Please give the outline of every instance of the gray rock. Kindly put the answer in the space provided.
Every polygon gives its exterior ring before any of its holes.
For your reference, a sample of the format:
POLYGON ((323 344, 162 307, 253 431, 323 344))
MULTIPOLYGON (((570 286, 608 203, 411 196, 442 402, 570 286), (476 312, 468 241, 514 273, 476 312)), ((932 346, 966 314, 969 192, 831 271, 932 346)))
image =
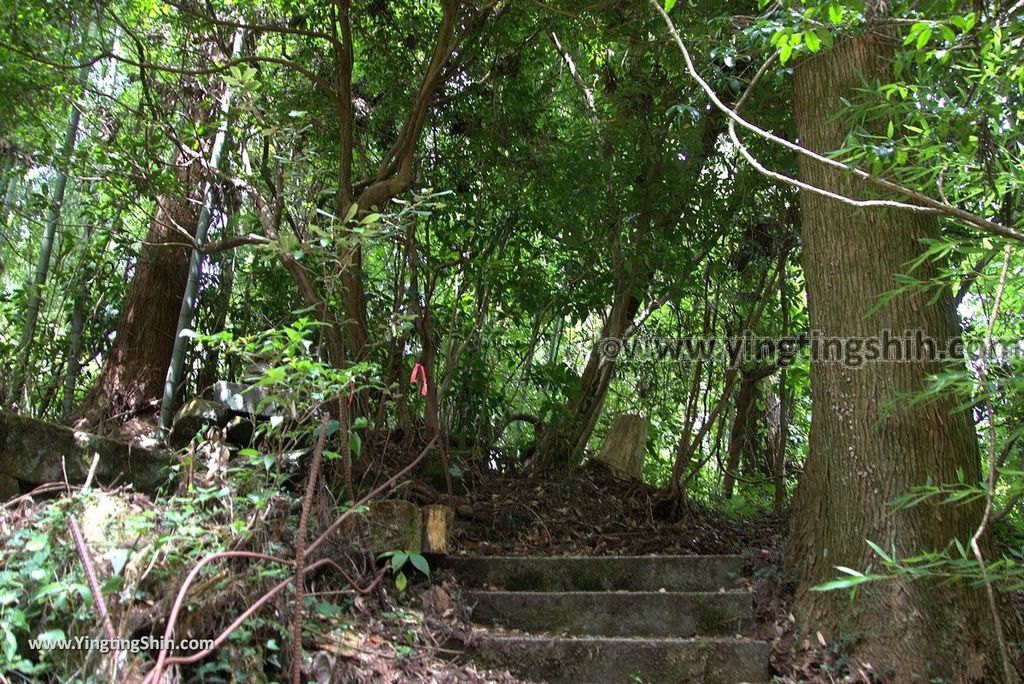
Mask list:
POLYGON ((231 418, 227 410, 220 403, 196 397, 192 399, 182 406, 175 416, 172 428, 168 436, 168 444, 177 450, 186 447, 200 430, 206 425, 224 427, 231 418))
POLYGON ((276 407, 265 401, 270 394, 267 388, 255 386, 247 386, 242 384, 225 381, 217 381, 209 392, 211 399, 236 415, 252 416, 259 420, 267 420, 276 413, 276 407))
POLYGON ((100 455, 94 479, 97 484, 109 484, 117 478, 123 483, 132 483, 138 491, 153 493, 168 480, 169 467, 175 460, 173 452, 143 448, 39 420, 6 412, 0 412, 0 475, 15 479, 29 485, 64 481, 65 475, 70 483, 79 484, 84 482, 95 455, 100 455))

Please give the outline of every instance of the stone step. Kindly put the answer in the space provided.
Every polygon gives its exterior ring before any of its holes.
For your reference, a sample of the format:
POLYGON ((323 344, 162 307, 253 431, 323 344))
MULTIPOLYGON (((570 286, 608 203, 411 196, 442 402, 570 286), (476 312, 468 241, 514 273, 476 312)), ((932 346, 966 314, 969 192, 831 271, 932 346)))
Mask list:
POLYGON ((477 623, 500 626, 530 632, 549 632, 599 636, 673 637, 682 638, 698 635, 735 635, 745 633, 753 626, 752 595, 741 591, 719 592, 542 592, 466 591, 463 596, 466 603, 472 610, 472 620, 477 623))
POLYGON ((768 642, 737 638, 703 639, 658 639, 526 636, 484 634, 477 638, 473 656, 475 661, 487 667, 508 670, 523 678, 560 684, 564 683, 597 682, 611 684, 644 682, 650 684, 688 683, 715 684, 760 683, 770 681, 768 642))
POLYGON ((450 557, 443 561, 465 583, 516 591, 660 591, 714 591, 731 586, 741 574, 742 558, 737 555, 711 555, 705 556, 565 557, 450 557))

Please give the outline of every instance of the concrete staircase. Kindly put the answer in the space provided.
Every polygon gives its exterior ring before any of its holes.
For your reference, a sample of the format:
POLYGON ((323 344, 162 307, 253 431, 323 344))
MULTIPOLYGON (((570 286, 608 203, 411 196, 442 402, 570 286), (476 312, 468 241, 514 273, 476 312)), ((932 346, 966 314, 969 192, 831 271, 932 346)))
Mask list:
POLYGON ((452 557, 444 565, 469 588, 463 595, 476 623, 492 627, 477 634, 474 660, 487 667, 507 669, 526 679, 562 683, 616 683, 621 682, 730 684, 768 681, 768 643, 746 637, 753 629, 753 604, 749 592, 729 589, 741 573, 740 556, 643 556, 633 557, 452 557))

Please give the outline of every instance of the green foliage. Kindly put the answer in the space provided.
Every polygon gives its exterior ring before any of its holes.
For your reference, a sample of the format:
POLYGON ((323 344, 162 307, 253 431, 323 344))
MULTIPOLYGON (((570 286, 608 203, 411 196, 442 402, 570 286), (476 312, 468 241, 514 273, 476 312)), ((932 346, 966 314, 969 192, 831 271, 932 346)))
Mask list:
MULTIPOLYGON (((337 368, 317 359, 315 354, 316 334, 324 325, 300 314, 294 321, 284 327, 266 330, 252 337, 235 338, 229 330, 207 335, 186 332, 198 345, 197 350, 204 352, 216 349, 252 369, 255 373, 245 377, 251 387, 264 388, 267 392, 258 405, 257 411, 272 409, 282 415, 305 417, 310 416, 326 404, 370 386, 376 373, 375 364, 361 363, 344 368, 337 368)), ((282 421, 271 421, 271 428, 279 426, 282 421)))
MULTIPOLYGON (((162 599, 169 583, 176 582, 200 556, 243 537, 245 529, 220 528, 231 506, 232 491, 222 488, 199 491, 195 497, 171 498, 159 510, 134 507, 125 499, 101 493, 83 493, 39 507, 5 539, 0 564, 0 670, 20 672, 38 679, 51 675, 62 677, 73 671, 91 667, 85 659, 98 657, 86 651, 30 650, 28 640, 98 635, 102 633, 85 573, 68 530, 68 516, 75 513, 83 523, 108 606, 132 605, 162 599)), ((253 509, 240 499, 234 512, 247 516, 253 509)), ((5 511, 3 523, 8 526, 15 520, 5 511)))
POLYGON ((429 564, 425 557, 418 553, 408 550, 394 550, 380 554, 379 559, 390 559, 390 564, 394 578, 396 587, 400 592, 404 593, 408 585, 408 578, 405 571, 406 565, 410 566, 429 579, 431 575, 429 564))
MULTIPOLYGON (((240 449, 221 478, 122 517, 129 534, 103 553, 104 592, 113 603, 153 606, 203 554, 245 545, 290 558, 286 538, 253 528, 267 512, 298 509, 294 487, 324 411, 332 412, 325 458, 333 462, 346 446, 357 461, 428 437, 428 417, 442 429, 457 487, 471 487, 478 473, 519 471, 542 437, 568 424, 592 400, 601 408, 586 449, 593 454, 617 413, 641 413, 650 421, 644 479, 665 487, 684 456, 686 496, 730 515, 748 517, 772 507, 781 395, 788 399, 784 493, 790 496, 809 450, 811 371, 804 361, 763 378, 747 425, 734 497, 721 496, 737 395, 724 359, 620 358, 612 367, 606 395, 588 395, 594 346, 620 312, 648 338, 725 338, 745 331, 765 337, 808 331, 797 195, 747 166, 647 3, 573 4, 500 2, 494 12, 475 18, 463 2, 437 90, 416 107, 442 15, 442 3, 413 0, 353 3, 349 38, 332 4, 305 0, 166 4, 157 0, 119 0, 105 4, 25 0, 0 7, 0 169, 0 368, 15 368, 43 224, 58 171, 71 177, 24 391, 15 397, 0 373, 0 405, 58 421, 81 403, 134 315, 125 298, 150 228, 168 197, 196 207, 210 184, 211 240, 247 243, 204 255, 181 395, 196 396, 218 379, 236 380, 266 394, 256 446, 240 449), (327 324, 333 317, 346 344, 365 317, 366 349, 332 359, 327 324), (62 161, 60 136, 72 106, 82 113, 81 133, 72 158, 62 161), (213 136, 223 124, 231 135, 220 172, 202 171, 213 136), (236 23, 252 24, 241 56, 224 54, 236 23), (395 189, 360 207, 361 192, 384 180, 395 189), (336 416, 351 396, 356 419, 345 433, 336 416), (218 104, 226 86, 233 91, 232 114, 221 122, 218 104), (423 386, 407 382, 415 363, 433 368, 423 386), (82 92, 79 63, 89 66, 82 92)), ((764 0, 752 6, 664 0, 707 83, 732 107, 749 89, 742 115, 788 140, 797 140, 790 95, 793 70, 865 32, 893 32, 893 76, 865 83, 836 119, 850 134, 829 156, 1005 225, 1021 226, 1024 24, 996 3, 888 3, 882 24, 861 0, 764 0)), ((867 568, 844 567, 818 591, 848 591, 896 577, 996 583, 1002 591, 1023 587, 1024 481, 1024 357, 1007 344, 982 381, 976 355, 938 370, 927 386, 886 408, 893 411, 950 395, 974 418, 984 449, 997 452, 993 506, 1001 555, 979 565, 964 540, 904 558, 880 539, 866 542, 867 568)), ((99 632, 80 563, 67 540, 66 517, 98 502, 94 492, 42 507, 4 540, 0 563, 0 670, 67 680, 89 670, 83 654, 30 653, 28 638, 99 632)), ((898 274, 879 274, 888 289, 870 315, 907 294, 958 294, 967 350, 977 353, 989 326, 1004 244, 943 218, 941 232, 898 274)), ((245 679, 249 669, 281 674, 280 649, 291 637, 279 621, 256 617, 193 674, 200 680, 245 679)), ((924 483, 893 500, 895 510, 977 504, 990 492, 961 475, 957 483, 924 483)), ((1024 339, 1024 266, 1017 251, 994 332, 1001 344, 1024 339)), ((208 571, 200 579, 226 604, 288 571, 262 567, 251 574, 208 571)), ((799 175, 794 155, 743 132, 750 153, 778 172, 799 175)), ((386 554, 400 594, 415 573, 431 576, 424 556, 398 549, 386 554)), ((343 622, 346 606, 307 597, 311 626, 343 622)), ((177 469, 192 473, 205 444, 196 441, 177 469)), ((188 216, 166 258, 187 253, 188 216)))
MULTIPOLYGON (((0 89, 17 95, 0 102, 0 263, 0 366, 17 364, 30 278, 59 158, 60 133, 74 99, 83 116, 63 221, 23 395, 11 396, 0 377, 0 403, 50 419, 63 419, 64 392, 74 408, 94 382, 126 315, 125 297, 159 198, 174 196, 197 202, 208 179, 216 196, 210 240, 261 238, 204 257, 182 396, 199 394, 217 379, 237 380, 264 390, 278 417, 259 428, 267 444, 244 450, 232 476, 245 479, 244 494, 261 503, 290 475, 313 435, 316 414, 355 394, 374 403, 346 437, 356 459, 383 434, 423 435, 427 402, 406 380, 427 353, 423 324, 432 324, 437 410, 456 472, 516 471, 547 426, 564 424, 583 403, 587 363, 618 296, 650 338, 728 337, 764 304, 750 332, 765 336, 808 330, 796 195, 746 166, 663 31, 660 18, 643 3, 560 14, 531 3, 511 3, 475 25, 463 14, 456 23, 466 29, 425 112, 411 112, 442 13, 438 2, 369 3, 352 14, 352 98, 325 91, 341 71, 330 7, 307 2, 212 3, 188 10, 149 0, 116 1, 100 15, 92 4, 30 2, 0 10, 0 89), (356 362, 330 363, 325 322, 294 274, 300 268, 348 337, 353 317, 345 298, 356 282, 364 289, 368 350, 356 362), (374 207, 338 201, 342 169, 351 166, 353 200, 409 146, 408 185, 374 207), (235 91, 225 169, 213 179, 194 176, 220 124, 217 103, 226 84, 235 91), (224 55, 231 23, 256 23, 238 60, 224 55), (84 96, 75 87, 78 69, 59 68, 107 51, 113 54, 92 63, 84 96), (353 110, 351 155, 342 160, 341 112, 353 110), (424 128, 407 141, 396 138, 412 114, 423 116, 424 128), (785 246, 784 313, 774 268, 785 246), (266 209, 280 214, 275 236, 259 220, 266 209), (518 422, 497 434, 514 413, 530 414, 538 424, 518 422), (77 352, 71 322, 78 312, 84 321, 77 352), (73 356, 83 367, 65 390, 73 356)), ((850 134, 834 157, 995 220, 1019 224, 1022 175, 1020 161, 1021 19, 988 7, 897 2, 887 4, 898 43, 892 79, 866 83, 838 118, 850 134)), ((723 502, 720 492, 736 396, 722 360, 622 359, 616 363, 588 448, 595 451, 616 413, 640 412, 651 422, 644 479, 665 486, 685 441, 698 433, 687 494, 735 515, 747 515, 770 506, 773 482, 766 471, 779 397, 777 372, 764 380, 735 498, 723 502), (700 433, 720 401, 726 406, 709 430, 700 433)), ((789 95, 792 69, 874 26, 861 0, 761 2, 757 14, 713 3, 664 0, 710 86, 734 104, 770 55, 777 55, 743 105, 749 120, 796 140, 789 95)), ((968 349, 979 348, 1003 244, 966 231, 950 219, 875 306, 920 290, 933 297, 968 284, 961 306, 968 349), (934 279, 920 275, 925 262, 939 267, 934 279)), ((1020 363, 1009 355, 997 364, 996 379, 982 388, 975 366, 943 369, 910 403, 953 392, 968 411, 991 399, 997 412, 996 447, 1006 451, 996 502, 1007 506, 1020 491, 1015 438, 1021 428, 1020 363)), ((789 494, 808 450, 810 371, 804 362, 787 369, 789 494)), ((1020 279, 1011 277, 997 338, 1022 339, 1020 279)), ((779 172, 797 174, 793 155, 745 135, 751 153, 779 172)), ((1024 524, 1012 505, 1005 519, 1024 524)))
POLYGON ((65 575, 54 571, 68 561, 67 549, 53 543, 50 528, 66 524, 65 512, 54 508, 46 512, 35 528, 28 527, 18 530, 5 541, 4 562, 0 571, 0 635, 2 642, 0 653, 0 670, 20 672, 25 675, 40 675, 54 668, 52 659, 60 655, 46 652, 39 661, 26 657, 23 649, 28 638, 60 638, 76 622, 88 619, 88 607, 91 596, 82 574, 65 575), (58 618, 50 622, 44 616, 54 613, 58 618))

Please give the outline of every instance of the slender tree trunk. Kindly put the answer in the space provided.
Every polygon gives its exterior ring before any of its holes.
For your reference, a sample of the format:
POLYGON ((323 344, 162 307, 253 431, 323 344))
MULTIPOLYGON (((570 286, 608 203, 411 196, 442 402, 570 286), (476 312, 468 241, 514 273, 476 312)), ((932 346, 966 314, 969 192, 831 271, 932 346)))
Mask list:
POLYGON ((80 358, 85 319, 85 311, 88 289, 85 280, 77 285, 74 299, 68 345, 67 358, 67 364, 62 401, 62 416, 69 416, 74 407, 75 391, 81 368, 80 358))
MULTIPOLYGON (((569 400, 559 416, 543 431, 538 440, 538 466, 543 469, 560 469, 574 464, 588 442, 600 415, 613 377, 615 361, 604 357, 602 347, 598 345, 591 349, 587 364, 581 377, 578 394, 569 400)), ((607 318, 602 326, 601 338, 620 338, 630 325, 640 304, 633 294, 633 287, 618 288, 607 318)))
POLYGON ((723 497, 727 499, 733 498, 736 477, 740 467, 741 455, 744 453, 749 436, 751 414, 756 396, 756 388, 760 378, 746 371, 742 376, 735 397, 735 415, 729 439, 725 471, 723 479, 723 497))
MULTIPOLYGON (((35 332, 42 301, 42 291, 47 281, 52 253, 61 216, 68 179, 69 166, 76 143, 80 124, 81 112, 77 103, 73 101, 70 106, 70 111, 61 149, 58 156, 53 188, 42 236, 35 274, 30 289, 20 347, 18 367, 15 371, 15 379, 12 385, 12 397, 19 400, 30 373, 28 369, 35 332)), ((83 88, 89 72, 89 68, 83 68, 79 75, 79 83, 83 88)))
POLYGON ((437 367, 438 347, 434 332, 434 321, 430 303, 433 287, 431 284, 424 298, 425 303, 420 312, 418 327, 421 333, 422 353, 422 362, 424 374, 423 382, 427 383, 427 391, 425 405, 425 414, 426 440, 438 439, 438 451, 439 465, 443 475, 448 495, 452 496, 452 482, 448 459, 447 435, 442 432, 439 413, 439 389, 437 379, 437 367))
POLYGON ((12 164, 9 170, 9 176, 6 182, 6 187, 2 203, 0 206, 0 239, 6 234, 5 230, 8 218, 11 212, 21 179, 18 165, 12 164))
MULTIPOLYGON (((7 228, 8 218, 11 212, 16 196, 20 181, 20 177, 17 165, 11 165, 14 166, 6 183, 6 190, 0 208, 0 248, 10 240, 7 228)), ((3 260, 2 255, 2 250, 0 250, 0 277, 6 272, 6 265, 3 260)), ((0 393, 1 396, 6 393, 0 393)))
POLYGON ((342 274, 344 312, 347 319, 348 348, 352 361, 363 361, 367 359, 368 352, 367 345, 369 340, 366 291, 363 283, 362 246, 357 246, 353 252, 352 259, 349 265, 342 274))
MULTIPOLYGON (((787 563, 800 577, 794 610, 799 620, 820 630, 829 640, 851 635, 851 652, 900 682, 939 677, 956 681, 996 681, 1000 669, 982 592, 959 584, 942 586, 927 580, 892 579, 861 586, 853 602, 846 592, 809 592, 811 587, 839 575, 834 567, 878 568, 879 562, 864 540, 871 540, 901 557, 945 549, 954 538, 966 544, 980 519, 980 506, 923 504, 896 512, 886 503, 917 485, 956 482, 958 470, 968 483, 980 480, 979 449, 971 419, 950 400, 910 406, 904 396, 921 392, 941 365, 927 362, 877 362, 853 368, 837 362, 813 362, 811 375, 813 415, 808 458, 793 505, 787 563)), ((941 347, 960 333, 948 291, 931 303, 929 291, 900 296, 866 316, 881 294, 897 286, 892 277, 923 249, 921 240, 939 233, 935 217, 891 210, 856 209, 812 193, 801 192, 803 248, 811 328, 836 337, 877 337, 885 329, 902 336, 904 330, 922 330, 941 347)), ((841 146, 847 131, 838 116, 846 101, 860 98, 864 80, 891 80, 891 51, 884 39, 871 34, 848 39, 833 49, 802 62, 795 71, 796 122, 801 144, 824 154, 841 146)), ((864 189, 852 177, 800 157, 802 180, 851 197, 864 197, 864 189)), ((927 281, 935 274, 928 264, 914 275, 927 281)))
MULTIPOLYGON (((785 500, 785 473, 789 426, 789 396, 787 384, 788 378, 788 364, 783 360, 780 369, 778 393, 779 416, 777 441, 774 451, 773 476, 774 482, 773 507, 776 512, 781 510, 785 500)), ((784 247, 780 251, 779 268, 780 304, 782 323, 782 338, 789 337, 789 304, 786 292, 786 267, 788 259, 788 251, 784 247)))
MULTIPOLYGON (((88 263, 82 263, 78 280, 75 286, 75 294, 72 308, 71 327, 68 338, 67 361, 67 368, 64 380, 64 389, 62 399, 62 416, 69 416, 74 408, 75 392, 81 368, 81 353, 83 333, 85 328, 86 308, 88 301, 89 282, 92 269, 88 263)), ((84 259, 88 259, 89 248, 92 237, 92 227, 88 226, 81 240, 80 252, 84 259)))
MULTIPOLYGON (((188 339, 180 334, 192 324, 200 275, 200 267, 203 257, 198 251, 193 249, 189 259, 188 274, 184 293, 182 297, 176 326, 172 353, 165 381, 159 419, 160 433, 165 434, 170 428, 184 365, 185 354, 188 347, 188 339)), ((220 111, 221 123, 210 150, 209 167, 215 170, 219 169, 224 150, 227 145, 231 96, 231 88, 225 87, 221 97, 220 111)), ((194 233, 196 244, 205 243, 207 233, 214 214, 216 199, 216 188, 214 180, 210 179, 205 182, 204 198, 194 233)), ((232 55, 239 55, 245 35, 244 29, 237 29, 233 38, 232 55)))
MULTIPOLYGON (((419 265, 420 261, 416 230, 417 223, 413 222, 409 226, 407 232, 407 251, 411 306, 416 315, 416 329, 420 336, 421 348, 421 356, 420 361, 423 373, 417 384, 424 383, 426 390, 425 394, 424 423, 426 430, 425 440, 431 441, 438 437, 438 453, 439 461, 433 464, 425 463, 424 467, 430 472, 442 471, 448 495, 452 496, 452 483, 447 454, 447 436, 441 432, 439 412, 437 370, 438 345, 435 334, 434 316, 430 307, 436 281, 434 275, 428 272, 423 274, 423 285, 421 294, 419 265)), ((405 437, 408 441, 411 434, 405 437)))
MULTIPOLYGON (((609 313, 601 332, 601 338, 622 338, 632 326, 641 301, 637 298, 649 276, 643 260, 648 232, 667 227, 685 211, 688 197, 684 194, 679 204, 672 210, 657 209, 657 214, 652 213, 651 191, 662 178, 663 168, 655 155, 645 166, 645 184, 630 242, 630 255, 623 254, 621 234, 612 236, 612 260, 616 275, 615 291, 609 313)), ((571 466, 585 449, 600 416, 614 375, 615 362, 605 357, 596 345, 591 352, 581 380, 579 394, 568 401, 561 414, 554 419, 537 441, 539 456, 537 462, 540 468, 558 468, 571 466)), ((713 155, 718 137, 724 130, 724 119, 716 114, 705 117, 699 155, 693 172, 695 180, 713 155)), ((661 133, 647 130, 640 146, 650 147, 661 133)), ((605 144, 606 163, 611 161, 612 146, 605 144)), ((554 36, 554 43, 565 61, 566 55, 554 36)), ((681 446, 679 450, 684 452, 687 447, 681 446)))

